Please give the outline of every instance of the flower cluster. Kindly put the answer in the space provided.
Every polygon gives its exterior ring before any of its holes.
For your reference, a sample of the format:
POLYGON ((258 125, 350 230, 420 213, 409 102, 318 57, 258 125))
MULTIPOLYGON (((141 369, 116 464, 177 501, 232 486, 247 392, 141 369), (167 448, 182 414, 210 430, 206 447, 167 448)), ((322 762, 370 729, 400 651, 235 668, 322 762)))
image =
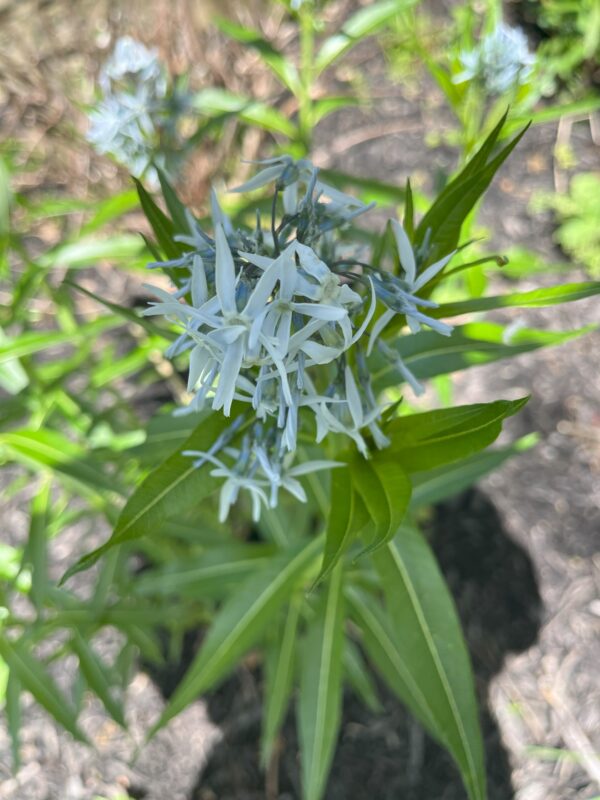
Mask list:
POLYGON ((501 95, 525 83, 530 75, 535 61, 535 56, 529 51, 527 39, 522 30, 500 23, 490 34, 486 35, 473 50, 461 52, 460 59, 463 69, 454 79, 455 84, 476 79, 480 81, 490 95, 501 95))
POLYGON ((402 273, 397 275, 341 255, 345 246, 337 233, 370 207, 323 182, 310 162, 283 157, 262 162, 259 173, 235 191, 250 191, 274 182, 275 188, 269 228, 263 229, 259 213, 254 230, 236 229, 212 193, 213 234, 209 235, 188 212, 188 233, 177 237, 187 248, 179 259, 152 264, 166 269, 185 267, 189 276, 172 292, 148 286, 157 298, 144 313, 165 316, 181 329, 167 355, 189 354, 188 390, 193 397, 188 410, 199 410, 209 405, 234 421, 208 452, 190 452, 198 465, 211 463, 214 475, 225 479, 221 495, 221 515, 224 519, 242 487, 251 494, 255 517, 263 506, 276 506, 280 487, 302 500, 305 496, 296 476, 336 465, 324 459, 293 465, 300 434, 320 443, 331 433, 349 437, 366 458, 371 444, 381 449, 389 443, 381 428, 382 408, 372 389, 368 359, 374 347, 397 368, 399 379, 408 381, 417 393, 422 389, 397 352, 381 335, 395 317, 413 333, 425 325, 446 336, 453 329, 425 313, 437 304, 418 294, 445 266, 452 255, 420 269, 426 254, 415 252, 401 224, 391 221, 402 273), (279 198, 284 212, 278 217, 279 198))
POLYGON ((155 50, 151 50, 131 37, 122 37, 117 41, 113 52, 101 70, 99 80, 103 95, 89 115, 90 125, 87 137, 99 153, 111 155, 136 177, 143 177, 151 184, 158 183, 154 163, 166 170, 170 167, 170 161, 176 156, 179 123, 186 110, 186 99, 170 87, 166 72, 155 50))

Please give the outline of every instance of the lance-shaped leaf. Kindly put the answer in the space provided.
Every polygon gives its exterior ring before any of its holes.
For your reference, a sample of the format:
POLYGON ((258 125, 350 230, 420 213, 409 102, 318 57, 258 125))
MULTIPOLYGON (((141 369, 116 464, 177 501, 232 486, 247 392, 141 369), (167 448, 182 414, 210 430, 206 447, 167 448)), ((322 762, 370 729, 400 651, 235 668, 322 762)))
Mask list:
POLYGON ((220 416, 208 425, 202 421, 184 443, 182 447, 155 470, 150 473, 130 498, 121 512, 112 536, 105 544, 83 557, 65 573, 62 582, 78 572, 92 566, 103 554, 116 545, 147 535, 159 532, 163 523, 170 517, 174 517, 194 507, 219 486, 220 480, 210 475, 210 465, 206 464, 200 468, 195 468, 193 459, 182 455, 183 451, 192 450, 205 452, 210 448, 223 429, 230 424, 229 420, 220 416))
POLYGON ((50 470, 67 476, 71 480, 76 481, 81 487, 103 496, 103 492, 112 492, 120 494, 122 490, 118 482, 104 471, 100 462, 90 455, 79 445, 73 442, 61 433, 49 429, 25 430, 6 431, 0 435, 0 445, 4 447, 14 459, 35 469, 50 470))
POLYGON ((335 34, 324 41, 316 58, 316 68, 317 72, 324 70, 364 38, 374 33, 391 19, 414 4, 417 0, 380 0, 362 8, 347 20, 339 33, 335 34))
POLYGON ((543 288, 527 292, 511 293, 503 295, 477 298, 449 303, 442 304, 438 307, 427 312, 434 318, 443 318, 507 307, 540 307, 551 306, 575 301, 600 294, 600 281, 590 281, 543 288))
POLYGON ((432 262, 446 255, 456 248, 459 242, 462 225, 490 184, 495 174, 526 132, 526 127, 488 163, 483 163, 487 158, 498 134, 496 128, 482 147, 480 153, 476 154, 463 170, 442 192, 422 219, 415 231, 415 244, 421 245, 427 236, 430 243, 428 260, 432 262))
POLYGON ((344 675, 350 685, 358 696, 369 709, 375 713, 381 713, 382 707, 375 685, 372 678, 372 674, 365 662, 358 646, 350 639, 346 637, 343 658, 344 675))
POLYGON ((76 713, 70 706, 41 662, 37 660, 24 643, 19 640, 11 641, 3 634, 0 638, 0 656, 8 665, 9 669, 13 672, 23 688, 30 692, 34 698, 56 721, 76 739, 84 743, 88 741, 78 727, 76 713))
POLYGON ((508 447, 490 450, 482 452, 456 462, 423 472, 412 474, 413 488, 411 500, 411 509, 432 505, 455 495, 471 486, 491 471, 496 469, 508 459, 525 451, 534 446, 538 439, 537 434, 530 434, 523 437, 508 447))
MULTIPOLYGON (((443 337, 433 330, 422 330, 410 336, 401 336, 387 341, 388 345, 398 352, 404 363, 418 379, 424 379, 489 363, 505 358, 512 357, 540 348, 564 343, 594 330, 597 326, 589 326, 571 331, 546 331, 527 328, 519 328, 512 331, 510 326, 489 322, 478 322, 456 327, 449 337, 443 337)), ((399 382, 397 369, 380 355, 371 359, 372 369, 372 381, 377 392, 399 382)))
POLYGON ((376 550, 394 537, 405 515, 410 499, 412 486, 409 478, 396 456, 391 456, 385 451, 378 451, 369 460, 355 456, 350 465, 350 470, 354 489, 361 498, 374 525, 374 533, 368 546, 361 555, 376 550))
MULTIPOLYGON (((339 560, 347 551, 360 532, 370 521, 368 512, 359 494, 354 490, 352 476, 349 469, 338 469, 331 472, 331 498, 327 523, 326 537, 321 570, 315 582, 313 588, 328 576, 339 560)), ((350 461, 353 457, 343 458, 337 459, 343 461, 350 461)))
POLYGON ((268 41, 257 31, 245 26, 238 25, 230 20, 221 17, 217 17, 214 22, 223 32, 233 39, 256 50, 260 55, 262 59, 284 86, 288 88, 292 93, 297 94, 301 89, 298 73, 293 63, 289 61, 268 41))
POLYGON ((200 112, 210 114, 224 114, 235 115, 243 122, 259 126, 268 131, 278 132, 293 140, 297 135, 297 130, 294 124, 282 113, 275 108, 259 101, 221 89, 215 87, 204 89, 197 93, 193 99, 193 107, 200 112))
POLYGON ((475 404, 403 416, 395 419, 387 426, 385 431, 392 442, 387 454, 400 460, 404 468, 410 473, 427 470, 465 457, 485 448, 495 440, 501 431, 503 420, 519 411, 526 404, 528 397, 513 401, 501 400, 485 404, 475 404))
POLYGON ((422 695, 426 697, 435 723, 434 735, 447 747, 458 765, 471 800, 485 800, 486 795, 483 750, 471 666, 452 599, 432 553, 420 531, 406 526, 394 540, 374 555, 373 559, 382 582, 388 614, 393 621, 393 637, 404 652, 405 662, 422 695))
POLYGON ((344 644, 343 563, 338 563, 331 573, 314 618, 310 622, 304 646, 304 655, 298 702, 298 718, 302 768, 304 800, 319 800, 323 797, 326 783, 338 735, 341 716, 342 688, 342 660, 344 644))
POLYGON ((122 727, 126 727, 122 706, 114 699, 111 693, 111 687, 106 668, 99 656, 79 632, 75 631, 71 640, 71 648, 77 656, 81 671, 89 688, 96 694, 114 721, 122 727))
POLYGON ((145 189, 139 180, 133 178, 138 194, 143 211, 156 237, 157 243, 167 259, 178 259, 186 248, 179 243, 174 241, 174 236, 176 232, 173 223, 158 206, 153 199, 145 189))
POLYGON ((201 649, 175 692, 160 719, 151 732, 150 737, 204 692, 224 680, 228 673, 244 655, 260 638, 273 619, 274 614, 287 601, 305 572, 315 559, 323 544, 321 536, 300 548, 295 548, 272 559, 270 564, 241 585, 220 610, 207 634, 201 649))
POLYGON ((13 765, 13 771, 17 771, 20 765, 20 745, 21 713, 21 684, 15 671, 10 670, 6 686, 5 703, 4 711, 7 719, 9 733, 11 741, 11 749, 13 765))
POLYGON ((267 765, 271 757, 274 744, 284 721, 291 694, 296 654, 298 626, 300 614, 300 598, 293 598, 272 642, 268 645, 266 659, 265 704, 261 743, 261 756, 263 764, 267 765))

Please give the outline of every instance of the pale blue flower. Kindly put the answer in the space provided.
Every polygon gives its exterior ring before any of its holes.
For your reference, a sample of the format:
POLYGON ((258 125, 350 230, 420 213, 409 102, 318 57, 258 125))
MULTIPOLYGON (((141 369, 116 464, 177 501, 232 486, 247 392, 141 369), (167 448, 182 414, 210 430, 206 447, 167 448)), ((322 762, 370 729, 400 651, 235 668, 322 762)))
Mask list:
POLYGON ((527 38, 521 29, 511 27, 502 22, 492 32, 484 37, 473 50, 462 52, 459 57, 464 70, 453 78, 453 83, 460 83, 471 80, 480 80, 490 95, 501 95, 514 88, 525 83, 531 74, 536 58, 529 50, 527 38))

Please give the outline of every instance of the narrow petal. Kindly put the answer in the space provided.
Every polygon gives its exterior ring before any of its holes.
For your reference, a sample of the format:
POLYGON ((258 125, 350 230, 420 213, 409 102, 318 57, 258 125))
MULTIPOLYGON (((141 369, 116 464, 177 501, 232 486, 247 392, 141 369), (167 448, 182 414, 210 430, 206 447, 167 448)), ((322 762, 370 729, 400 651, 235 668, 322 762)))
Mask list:
POLYGON ((345 379, 346 399, 354 425, 358 430, 363 424, 363 413, 361 397, 354 377, 350 368, 346 365, 345 372, 345 379))
POLYGON ((375 323, 371 331, 367 351, 367 356, 370 355, 378 337, 387 325, 395 315, 394 311, 388 308, 378 319, 375 323))
POLYGON ((404 229, 396 219, 391 221, 395 239, 397 244, 401 264, 404 270, 408 283, 412 285, 415 279, 416 273, 416 265, 412 246, 404 229))
POLYGON ((192 302, 194 306, 198 308, 206 302, 208 298, 208 294, 207 281, 203 261, 200 255, 195 254, 193 258, 192 271, 191 286, 192 302))
POLYGON ((347 310, 337 306, 315 303, 292 303, 292 309, 298 313, 318 319, 330 321, 337 321, 347 316, 347 310))
POLYGON ((215 274, 216 290, 223 313, 237 311, 235 300, 235 289, 236 279, 234 261, 222 225, 218 224, 215 231, 216 245, 216 255, 215 274))
POLYGON ((416 292, 425 285, 443 269, 455 254, 456 251, 453 252, 428 267, 419 275, 411 286, 411 291, 416 292))

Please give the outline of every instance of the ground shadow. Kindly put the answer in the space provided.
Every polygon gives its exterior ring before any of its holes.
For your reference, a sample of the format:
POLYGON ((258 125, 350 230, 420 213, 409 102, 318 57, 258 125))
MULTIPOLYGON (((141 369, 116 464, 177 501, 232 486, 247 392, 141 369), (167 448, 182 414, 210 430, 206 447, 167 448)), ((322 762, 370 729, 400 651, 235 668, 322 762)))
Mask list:
MULTIPOLYGON (((434 509, 427 531, 458 606, 474 664, 482 717, 489 785, 489 800, 510 800, 514 795, 507 756, 486 700, 491 678, 499 671, 507 654, 522 651, 534 644, 539 628, 541 602, 532 564, 526 552, 509 538, 493 505, 483 493, 474 489, 434 509)), ((374 715, 349 693, 345 699, 342 730, 326 794, 327 800, 463 800, 466 796, 458 774, 449 757, 420 729, 395 698, 382 687, 383 714, 374 715)), ((301 796, 295 720, 291 714, 284 729, 277 773, 266 778, 259 766, 258 747, 260 732, 260 673, 243 669, 208 698, 210 716, 224 729, 224 737, 209 759, 190 800, 295 800, 301 796)), ((173 672, 162 682, 167 694, 173 685, 173 672)))

